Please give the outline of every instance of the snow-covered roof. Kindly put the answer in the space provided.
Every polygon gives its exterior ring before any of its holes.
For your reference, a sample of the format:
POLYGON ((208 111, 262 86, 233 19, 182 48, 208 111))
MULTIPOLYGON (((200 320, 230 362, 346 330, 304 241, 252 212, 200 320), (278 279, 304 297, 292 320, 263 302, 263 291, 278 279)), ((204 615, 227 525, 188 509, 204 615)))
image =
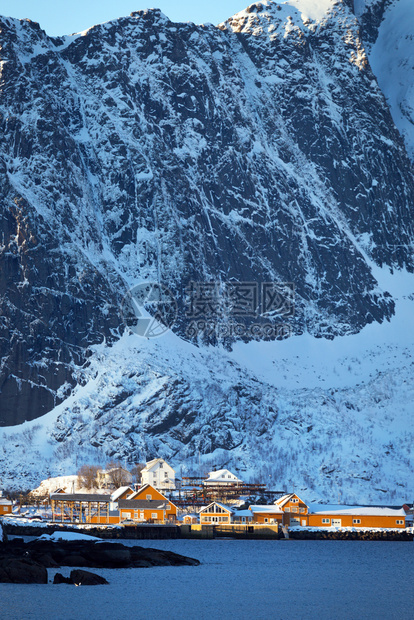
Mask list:
POLYGON ((219 506, 226 511, 233 513, 235 512, 235 509, 228 506, 222 503, 215 501, 213 502, 212 502, 208 505, 200 510, 200 512, 207 511, 207 509, 211 506, 215 504, 218 506, 219 506))
POLYGON ((132 494, 133 493, 133 489, 130 488, 132 487, 126 486, 122 486, 117 489, 111 494, 111 501, 113 502, 117 501, 117 500, 122 494, 128 490, 130 490, 132 494))
POLYGON ((250 507, 249 505, 249 510, 253 513, 266 513, 279 514, 283 514, 283 512, 278 506, 272 505, 251 505, 250 507))
POLYGON ((274 504, 278 506, 282 506, 291 498, 296 494, 293 493, 289 493, 291 494, 286 494, 276 500, 275 500, 274 504))
POLYGON ((245 509, 243 510, 237 510, 233 513, 235 517, 252 517, 252 513, 249 509, 245 509))
POLYGON ((12 502, 8 499, 4 497, 0 497, 0 504, 5 505, 12 505, 12 502))
POLYGON ((404 508, 398 509, 381 506, 357 506, 335 505, 311 504, 309 507, 309 512, 313 514, 342 515, 371 516, 386 516, 405 517, 406 515, 404 508))
POLYGON ((217 481, 235 481, 242 482, 242 480, 238 479, 236 475, 226 469, 219 469, 221 470, 213 471, 208 473, 209 477, 209 478, 206 479, 206 482, 217 481))
POLYGON ((147 462, 145 466, 142 470, 141 473, 145 471, 147 471, 151 469, 158 463, 162 463, 168 466, 173 471, 175 471, 164 459, 160 458, 156 458, 152 460, 147 462))

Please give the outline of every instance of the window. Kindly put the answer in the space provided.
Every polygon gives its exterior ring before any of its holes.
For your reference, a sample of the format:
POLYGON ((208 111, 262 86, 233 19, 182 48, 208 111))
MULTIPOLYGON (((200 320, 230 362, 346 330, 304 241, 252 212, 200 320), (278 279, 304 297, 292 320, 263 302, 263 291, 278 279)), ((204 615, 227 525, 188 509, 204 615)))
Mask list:
POLYGON ((169 505, 167 505, 166 508, 167 511, 171 510, 171 506, 169 505))
POLYGON ((129 512, 122 512, 122 518, 125 519, 130 519, 131 517, 131 513, 129 512))
POLYGON ((163 463, 160 463, 159 466, 161 470, 163 467, 163 463))
POLYGON ((285 512, 290 512, 290 507, 286 507, 285 510, 285 512))
POLYGON ((166 470, 164 473, 164 478, 168 478, 168 473, 166 470))
POLYGON ((152 519, 156 519, 157 517, 157 513, 151 513, 151 517, 152 519))
POLYGON ((324 524, 328 524, 330 523, 330 519, 328 518, 322 518, 322 523, 324 524))
POLYGON ((146 497, 147 500, 151 500, 152 499, 152 495, 151 494, 147 494, 146 497))
POLYGON ((268 518, 264 518, 264 522, 267 523, 268 523, 268 518))
POLYGON ((298 507, 292 507, 291 510, 291 512, 297 513, 298 511, 298 507))
POLYGON ((397 518, 396 523, 398 525, 404 525, 404 520, 398 520, 397 518))
POLYGON ((353 524, 359 524, 361 523, 361 519, 353 519, 353 524))
POLYGON ((294 498, 292 499, 291 500, 292 503, 297 503, 299 502, 298 498, 294 498))
POLYGON ((305 508, 303 507, 299 507, 299 513, 305 513, 305 508))

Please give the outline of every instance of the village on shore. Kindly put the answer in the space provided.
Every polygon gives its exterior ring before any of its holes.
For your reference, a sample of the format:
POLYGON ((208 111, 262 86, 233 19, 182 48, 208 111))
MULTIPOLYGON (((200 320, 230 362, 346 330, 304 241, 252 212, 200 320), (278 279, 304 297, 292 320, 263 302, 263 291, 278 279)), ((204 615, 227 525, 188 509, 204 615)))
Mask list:
POLYGON ((279 528, 287 535, 288 530, 305 529, 370 529, 403 530, 413 525, 413 507, 406 504, 402 506, 357 506, 320 504, 310 503, 295 493, 268 491, 264 484, 246 484, 226 468, 212 471, 205 477, 177 477, 174 469, 163 458, 156 458, 144 464, 135 477, 140 481, 134 483, 132 473, 119 464, 106 470, 96 468, 94 484, 95 488, 82 489, 79 476, 69 476, 46 480, 29 494, 29 501, 14 501, 0 494, 0 515, 4 520, 17 519, 82 526, 136 526, 185 524, 195 529, 210 527, 231 529, 243 527, 253 531, 255 527, 267 528, 277 532, 279 528), (259 503, 250 503, 252 498, 262 497, 259 503))

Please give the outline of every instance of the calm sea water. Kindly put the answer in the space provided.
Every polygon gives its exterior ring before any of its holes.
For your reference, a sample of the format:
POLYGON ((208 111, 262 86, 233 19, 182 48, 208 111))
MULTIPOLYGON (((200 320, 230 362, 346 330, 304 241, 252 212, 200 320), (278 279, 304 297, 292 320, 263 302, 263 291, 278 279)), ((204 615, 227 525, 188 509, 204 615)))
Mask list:
MULTIPOLYGON (((401 618, 414 616, 414 543, 406 542, 330 541, 266 541, 210 540, 124 541, 125 543, 170 550, 199 559, 203 564, 198 567, 163 567, 142 569, 94 570, 111 582, 109 586, 77 587, 66 585, 34 585, 0 584, 0 617, 14 620, 35 619, 74 620, 121 619, 177 620, 197 618, 203 620, 240 619, 293 619, 348 620, 401 618)), ((59 572, 69 576, 70 568, 62 568, 59 572)), ((49 571, 49 577, 53 579, 54 571, 49 571)))

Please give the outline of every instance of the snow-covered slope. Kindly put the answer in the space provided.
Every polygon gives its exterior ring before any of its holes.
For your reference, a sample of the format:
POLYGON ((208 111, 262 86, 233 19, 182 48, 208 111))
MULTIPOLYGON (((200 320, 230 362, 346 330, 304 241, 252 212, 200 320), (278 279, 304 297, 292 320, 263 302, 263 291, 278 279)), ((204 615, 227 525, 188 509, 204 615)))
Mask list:
MULTIPOLYGON (((1 236, 0 425, 25 424, 3 430, 0 472, 7 484, 35 484, 51 474, 73 472, 76 463, 121 458, 133 462, 158 455, 188 467, 230 464, 246 477, 261 477, 280 487, 301 487, 332 500, 341 492, 345 501, 383 498, 387 501, 405 499, 410 483, 411 401, 411 343, 403 331, 412 314, 403 293, 412 294, 414 181, 411 164, 366 56, 359 23, 348 0, 293 0, 283 4, 267 1, 252 5, 217 27, 172 23, 157 10, 138 12, 71 37, 51 39, 34 22, 1 19, 0 114, 1 236), (287 319, 294 336, 284 341, 256 342, 251 331, 242 340, 195 333, 186 309, 186 289, 192 281, 227 283, 294 283, 296 312, 287 319), (173 332, 154 340, 125 333, 120 301, 131 285, 153 281, 166 285, 177 300, 178 319, 173 332)), ((278 326, 281 319, 261 315, 239 319, 245 328, 253 324, 278 326)), ((218 317, 228 326, 232 313, 218 317)))
POLYGON ((97 346, 83 386, 78 387, 70 398, 40 420, 26 423, 21 427, 1 430, 3 480, 6 486, 20 484, 30 486, 51 473, 73 471, 76 463, 89 462, 105 463, 109 456, 132 463, 163 454, 179 471, 197 474, 224 465, 236 470, 243 480, 263 480, 276 489, 303 489, 310 497, 332 501, 400 503, 412 494, 412 443, 414 435, 412 404, 414 397, 414 337, 406 325, 412 325, 414 302, 414 275, 401 273, 392 275, 378 271, 376 275, 392 290, 397 302, 396 317, 386 325, 369 325, 358 335, 339 337, 331 341, 304 336, 293 337, 283 342, 237 344, 231 353, 215 348, 198 348, 170 333, 158 339, 144 339, 126 334, 111 347, 97 346))
POLYGON ((378 31, 378 36, 369 53, 370 64, 390 107, 394 122, 404 138, 408 153, 414 161, 414 39, 413 35, 414 13, 414 3, 410 0, 394 0, 389 2, 378 31))

